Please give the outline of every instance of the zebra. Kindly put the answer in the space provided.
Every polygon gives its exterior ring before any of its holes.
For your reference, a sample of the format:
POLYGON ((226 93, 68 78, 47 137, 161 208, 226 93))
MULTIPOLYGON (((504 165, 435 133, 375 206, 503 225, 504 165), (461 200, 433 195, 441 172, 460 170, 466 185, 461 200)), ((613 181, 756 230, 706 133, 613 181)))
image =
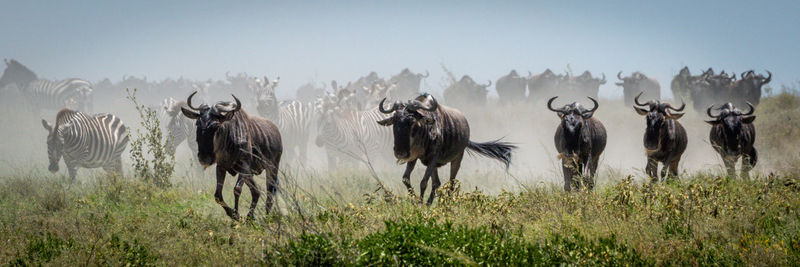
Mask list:
POLYGON ((305 162, 307 158, 307 146, 311 129, 315 114, 312 103, 304 103, 296 100, 284 101, 279 102, 275 95, 275 88, 279 82, 280 77, 270 83, 269 78, 265 77, 250 84, 251 89, 256 95, 258 113, 276 124, 281 132, 283 137, 284 152, 290 157, 305 162), (295 148, 297 148, 298 152, 294 152, 295 148))
POLYGON ((162 107, 163 115, 158 116, 166 123, 166 130, 169 137, 167 141, 167 152, 174 155, 175 152, 180 144, 185 140, 193 155, 195 162, 197 162, 198 144, 195 138, 196 132, 195 122, 181 114, 181 107, 187 107, 187 103, 184 101, 177 101, 170 97, 162 101, 162 107))
POLYGON ((15 85, 25 98, 33 112, 39 114, 41 109, 50 109, 57 110, 65 107, 82 111, 91 111, 93 99, 91 83, 85 80, 76 78, 71 78, 58 81, 52 81, 41 79, 32 71, 17 61, 13 60, 4 60, 7 66, 0 80, 0 87, 4 87, 10 85, 15 85))
POLYGON ((360 155, 366 155, 370 160, 387 158, 392 155, 383 153, 390 150, 393 141, 391 131, 374 123, 387 118, 376 107, 370 110, 360 111, 352 109, 341 109, 329 100, 323 100, 319 108, 321 113, 318 123, 315 144, 326 149, 329 170, 333 170, 339 162, 347 158, 364 159, 360 155))
POLYGON ((48 170, 54 173, 59 170, 59 162, 63 156, 70 178, 74 181, 78 167, 89 168, 97 168, 101 167, 108 172, 115 172, 121 175, 122 171, 121 155, 127 146, 129 139, 126 127, 118 117, 110 114, 98 114, 92 115, 68 109, 62 109, 57 113, 55 123, 52 125, 42 118, 42 124, 48 132, 47 143, 48 156, 50 164, 48 170))

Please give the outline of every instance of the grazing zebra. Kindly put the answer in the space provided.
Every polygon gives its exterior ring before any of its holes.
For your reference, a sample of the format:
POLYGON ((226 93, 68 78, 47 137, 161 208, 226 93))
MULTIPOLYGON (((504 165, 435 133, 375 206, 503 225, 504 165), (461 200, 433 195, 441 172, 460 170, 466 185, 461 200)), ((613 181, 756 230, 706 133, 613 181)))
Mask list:
POLYGON ((57 110, 65 107, 75 109, 82 111, 92 111, 92 87, 89 82, 81 79, 73 78, 57 81, 51 81, 39 79, 36 74, 26 67, 15 60, 5 60, 7 67, 0 79, 0 88, 9 85, 15 85, 25 97, 29 105, 36 114, 42 109, 50 109, 57 110))
POLYGON ((110 114, 101 114, 91 115, 67 109, 63 109, 57 113, 54 126, 43 119, 42 124, 49 134, 47 138, 48 155, 50 163, 49 170, 54 173, 58 171, 58 164, 63 155, 70 177, 74 180, 78 167, 89 168, 97 168, 101 167, 108 172, 122 173, 121 155, 128 144, 129 138, 126 128, 120 119, 110 114))
POLYGON ((297 159, 304 163, 307 158, 307 145, 309 141, 309 134, 314 118, 313 104, 307 103, 303 103, 295 100, 278 102, 275 94, 275 90, 280 78, 270 82, 268 78, 264 76, 264 79, 256 81, 250 85, 257 97, 257 109, 260 115, 270 120, 277 125, 283 136, 284 153, 292 159, 297 159), (298 152, 294 152, 295 148, 297 148, 298 152))
POLYGON ((338 162, 347 158, 363 159, 362 154, 368 156, 370 160, 387 158, 392 155, 383 153, 390 150, 392 142, 392 134, 390 130, 375 123, 388 117, 379 112, 377 108, 364 111, 357 111, 349 109, 341 110, 337 107, 332 108, 328 105, 323 104, 315 141, 316 146, 325 147, 327 155, 329 169, 334 169, 338 162))

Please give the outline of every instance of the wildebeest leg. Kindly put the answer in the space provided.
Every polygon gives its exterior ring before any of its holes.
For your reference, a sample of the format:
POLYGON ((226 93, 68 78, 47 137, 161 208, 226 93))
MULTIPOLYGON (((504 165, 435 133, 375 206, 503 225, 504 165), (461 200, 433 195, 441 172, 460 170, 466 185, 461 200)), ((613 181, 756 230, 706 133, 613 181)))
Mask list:
POLYGON ((678 168, 680 160, 680 158, 672 160, 669 164, 669 178, 670 180, 677 179, 678 177, 678 168))
POLYGON ((436 163, 435 159, 436 157, 433 158, 428 164, 427 168, 423 177, 420 184, 420 203, 423 203, 424 199, 424 194, 426 190, 427 186, 428 180, 436 169, 436 163))
POLYGON ((252 220, 254 217, 255 210, 257 206, 258 201, 260 197, 260 193, 252 175, 248 175, 245 181, 249 188, 251 193, 252 202, 247 217, 248 220, 252 220))
POLYGON ((573 169, 576 167, 570 165, 572 161, 567 159, 562 159, 562 170, 564 177, 564 188, 566 192, 570 192, 573 186, 572 183, 573 169))
POLYGON ((733 157, 727 156, 723 158, 724 164, 727 170, 727 174, 729 178, 735 178, 735 164, 738 159, 738 157, 733 157))
POLYGON ((755 148, 753 148, 750 152, 750 153, 744 155, 742 159, 742 164, 741 177, 749 179, 749 173, 753 168, 756 164, 758 159, 757 156, 757 152, 755 148))
POLYGON ((410 183, 410 175, 412 172, 414 168, 417 161, 416 158, 415 160, 409 161, 406 166, 406 169, 402 177, 402 181, 405 186, 406 186, 409 193, 413 196, 414 192, 412 187, 410 183))
POLYGON ((592 158, 590 159, 588 168, 589 170, 589 176, 586 182, 588 185, 588 189, 593 190, 595 183, 596 172, 598 167, 599 161, 599 157, 597 158, 592 158))
POLYGON ((240 173, 237 178, 234 189, 234 211, 237 219, 240 217, 238 212, 239 208, 239 199, 241 194, 242 188, 243 185, 247 175, 240 173))
POLYGON ((440 186, 441 184, 438 173, 438 169, 434 167, 433 169, 432 178, 433 176, 431 192, 429 198, 427 202, 427 205, 431 205, 434 199, 437 190, 440 186))
POLYGON ((659 180, 658 174, 657 171, 658 163, 657 161, 653 159, 648 157, 647 161, 646 170, 647 175, 651 178, 651 182, 658 182, 659 180))
POLYGON ((217 183, 215 192, 214 197, 215 195, 215 201, 222 206, 228 216, 235 220, 238 220, 238 216, 234 212, 224 201, 223 197, 222 192, 223 187, 226 176, 226 172, 224 169, 217 167, 216 172, 217 179, 217 183))
POLYGON ((277 162, 273 162, 272 166, 267 167, 266 169, 267 193, 265 198, 266 212, 268 215, 270 212, 272 207, 273 201, 274 196, 277 190, 278 184, 278 176, 279 168, 278 170, 279 162, 275 161, 277 162))
POLYGON ((463 158, 463 152, 453 160, 450 164, 450 178, 449 182, 452 185, 448 188, 453 191, 453 184, 456 180, 456 176, 460 168, 460 165, 463 158))

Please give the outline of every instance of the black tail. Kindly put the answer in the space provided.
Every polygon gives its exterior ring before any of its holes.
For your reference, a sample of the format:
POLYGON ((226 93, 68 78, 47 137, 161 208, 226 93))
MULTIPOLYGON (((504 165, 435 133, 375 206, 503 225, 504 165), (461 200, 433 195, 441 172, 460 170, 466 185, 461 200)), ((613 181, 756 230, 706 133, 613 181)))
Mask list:
POLYGON ((499 160, 505 164, 507 170, 511 162, 512 156, 512 150, 517 148, 516 146, 510 143, 506 142, 501 142, 498 138, 498 140, 481 143, 477 143, 469 141, 467 148, 482 155, 499 160))

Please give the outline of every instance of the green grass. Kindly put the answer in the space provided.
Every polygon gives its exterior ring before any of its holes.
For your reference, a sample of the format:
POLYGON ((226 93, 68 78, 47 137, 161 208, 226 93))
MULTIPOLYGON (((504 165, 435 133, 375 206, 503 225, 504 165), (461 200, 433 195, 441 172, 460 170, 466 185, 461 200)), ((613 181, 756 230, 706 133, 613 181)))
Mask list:
MULTIPOLYGON (((734 180, 710 176, 693 176, 671 184, 639 185, 626 179, 592 193, 566 194, 554 188, 539 188, 489 196, 478 191, 464 192, 457 189, 432 207, 421 206, 405 196, 385 196, 379 192, 366 195, 356 203, 339 203, 335 201, 314 201, 328 204, 304 205, 312 208, 291 207, 290 201, 282 201, 282 215, 259 216, 253 223, 235 223, 227 218, 208 193, 188 190, 179 186, 163 189, 131 179, 110 179, 103 182, 75 185, 40 177, 3 177, 0 184, 0 258, 4 264, 19 265, 51 264, 56 265, 92 264, 131 265, 199 264, 362 265, 526 265, 551 266, 557 264, 599 265, 695 265, 734 265, 749 264, 786 265, 800 260, 800 179, 774 176, 752 181, 734 180)), ((284 192, 284 199, 302 199, 309 196, 284 192)))
MULTIPOLYGON (((2 171, 0 175, 0 265, 247 265, 512 265, 535 266, 572 265, 793 265, 800 261, 800 147, 794 140, 800 129, 793 121, 800 120, 800 98, 792 92, 764 98, 756 113, 761 171, 750 181, 717 176, 714 170, 684 173, 677 182, 648 184, 629 176, 637 170, 604 168, 598 178, 601 186, 591 193, 564 193, 558 184, 516 178, 487 170, 462 171, 459 177, 470 190, 461 189, 461 184, 445 185, 433 207, 420 206, 415 199, 404 195, 396 167, 389 172, 378 172, 388 191, 377 190, 376 180, 368 172, 347 170, 323 172, 302 168, 284 168, 276 207, 271 215, 265 215, 262 201, 254 222, 232 222, 212 198, 214 180, 210 177, 188 178, 174 174, 166 187, 137 178, 82 172, 77 182, 22 167, 2 171)), ((609 120, 622 120, 631 110, 610 110, 609 120)), ((224 193, 227 203, 232 204, 232 178, 228 179, 224 193)), ((249 207, 250 199, 246 189, 240 205, 249 207)), ((696 113, 688 122, 703 125, 696 113)), ((692 126, 704 136, 704 128, 692 126)), ((259 176, 258 184, 263 188, 265 181, 259 176)), ((415 173, 413 182, 421 176, 415 173)))

